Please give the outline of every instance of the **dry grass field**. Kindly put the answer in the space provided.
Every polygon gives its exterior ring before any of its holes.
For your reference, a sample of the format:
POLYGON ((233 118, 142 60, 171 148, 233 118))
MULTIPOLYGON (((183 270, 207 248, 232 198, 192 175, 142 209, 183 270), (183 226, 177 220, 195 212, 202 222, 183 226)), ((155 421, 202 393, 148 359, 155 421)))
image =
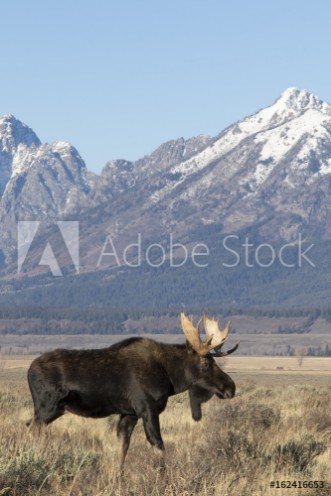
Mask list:
POLYGON ((32 358, 0 358, 0 496, 238 496, 331 496, 331 386, 330 359, 320 362, 304 360, 301 369, 295 359, 277 358, 230 357, 225 363, 225 368, 236 381, 238 395, 232 400, 223 401, 215 399, 204 405, 204 418, 197 424, 191 419, 187 394, 179 395, 170 399, 167 409, 161 416, 161 428, 166 447, 166 470, 164 474, 158 470, 152 449, 147 443, 140 422, 135 430, 126 463, 125 478, 118 477, 116 460, 118 444, 115 433, 116 417, 99 420, 85 419, 68 414, 51 425, 37 438, 29 432, 23 423, 32 415, 32 405, 26 381, 26 369, 32 358), (324 481, 324 488, 317 489, 311 488, 272 489, 269 482, 278 481, 324 481))

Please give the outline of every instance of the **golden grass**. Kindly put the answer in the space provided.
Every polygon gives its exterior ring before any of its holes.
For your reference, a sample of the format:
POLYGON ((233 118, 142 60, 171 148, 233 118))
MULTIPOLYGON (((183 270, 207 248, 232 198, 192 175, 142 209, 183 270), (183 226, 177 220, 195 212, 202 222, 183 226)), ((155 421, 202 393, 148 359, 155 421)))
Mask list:
MULTIPOLYGON (((331 369, 331 357, 314 357, 308 356, 304 358, 300 367, 297 357, 279 356, 238 356, 234 355, 222 359, 222 364, 227 370, 232 371, 275 371, 279 374, 289 371, 298 373, 311 372, 330 375, 331 369)), ((0 357, 0 370, 18 368, 22 368, 27 369, 31 363, 38 355, 6 355, 2 354, 0 357)))
POLYGON ((166 410, 161 416, 161 428, 166 448, 166 473, 159 472, 153 451, 147 442, 140 421, 134 433, 126 462, 125 478, 119 480, 117 470, 117 454, 118 444, 115 433, 116 417, 99 420, 85 419, 68 414, 51 425, 36 439, 23 424, 32 415, 32 405, 25 379, 8 375, 0 386, 0 496, 230 496, 300 496, 329 496, 331 492, 331 385, 283 384, 272 387, 250 381, 239 375, 235 378, 239 389, 236 398, 230 401, 212 400, 204 406, 204 418, 197 424, 191 419, 187 395, 179 395, 171 399, 166 410), (307 481, 320 480, 325 481, 325 489, 271 489, 268 484, 273 480, 307 481))
POLYGON ((327 357, 318 357, 304 356, 300 367, 298 357, 278 356, 231 356, 227 358, 226 366, 227 370, 264 370, 281 372, 282 370, 287 371, 304 373, 305 372, 316 372, 330 374, 331 370, 331 358, 327 357))

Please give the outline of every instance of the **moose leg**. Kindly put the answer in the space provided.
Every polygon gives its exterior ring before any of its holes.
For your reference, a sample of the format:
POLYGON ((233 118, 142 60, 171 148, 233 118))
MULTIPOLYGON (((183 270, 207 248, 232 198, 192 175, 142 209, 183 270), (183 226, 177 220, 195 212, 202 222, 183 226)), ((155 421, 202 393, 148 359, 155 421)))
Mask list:
POLYGON ((45 398, 38 398, 35 402, 35 409, 33 418, 26 422, 26 425, 30 430, 40 434, 43 427, 52 422, 63 415, 65 411, 65 407, 63 399, 55 398, 49 395, 45 398))
POLYGON ((47 425, 46 424, 42 422, 35 417, 26 422, 26 425, 29 429, 29 433, 30 432, 35 435, 40 436, 43 427, 47 425))
POLYGON ((138 419, 136 416, 125 415, 121 415, 117 427, 117 436, 122 439, 121 449, 119 457, 119 461, 120 471, 123 472, 124 463, 127 452, 130 444, 131 436, 138 419))
POLYGON ((164 468, 164 446, 160 431, 159 414, 148 408, 142 415, 143 423, 144 428, 147 439, 156 451, 159 459, 161 468, 164 468))
POLYGON ((30 423, 31 427, 40 427, 40 425, 46 425, 52 422, 64 414, 65 410, 65 402, 69 392, 60 386, 53 385, 45 380, 41 380, 33 376, 32 372, 29 372, 28 379, 31 393, 34 405, 34 418, 30 423))

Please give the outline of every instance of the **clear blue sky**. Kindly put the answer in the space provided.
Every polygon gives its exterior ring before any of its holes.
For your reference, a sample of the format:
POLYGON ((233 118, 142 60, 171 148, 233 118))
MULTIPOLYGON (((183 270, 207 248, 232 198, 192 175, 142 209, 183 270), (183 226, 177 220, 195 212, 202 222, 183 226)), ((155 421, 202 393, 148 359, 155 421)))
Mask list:
POLYGON ((326 0, 305 1, 215 0, 138 0, 51 1, 45 0, 14 0, 2 3, 0 13, 0 114, 11 113, 34 129, 42 141, 66 140, 76 147, 90 168, 99 172, 107 160, 118 158, 137 159, 149 153, 164 141, 182 136, 188 138, 198 134, 216 135, 227 125, 273 102, 286 87, 293 86, 308 90, 331 103, 330 25, 331 3, 326 0))

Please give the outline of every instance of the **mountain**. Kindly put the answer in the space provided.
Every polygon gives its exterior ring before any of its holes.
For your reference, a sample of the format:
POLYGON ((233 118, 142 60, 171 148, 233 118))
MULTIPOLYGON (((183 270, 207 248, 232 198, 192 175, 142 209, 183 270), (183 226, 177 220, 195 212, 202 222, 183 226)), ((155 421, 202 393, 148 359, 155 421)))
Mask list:
POLYGON ((331 234, 328 210, 329 196, 329 181, 331 170, 331 107, 306 91, 290 88, 279 97, 274 104, 229 127, 215 138, 199 137, 189 141, 179 140, 164 144, 150 156, 134 163, 123 161, 110 161, 102 173, 104 191, 112 192, 112 199, 121 196, 120 206, 113 202, 111 208, 116 214, 116 226, 122 225, 121 232, 137 231, 144 232, 149 226, 161 221, 165 226, 183 234, 201 225, 216 224, 222 226, 222 231, 231 233, 259 224, 261 234, 271 239, 290 241, 296 239, 300 231, 306 236, 322 231, 324 237, 329 238, 331 234), (130 207, 133 203, 137 214, 130 207), (129 206, 123 209, 126 201, 129 206))
POLYGON ((5 115, 0 120, 0 196, 2 196, 6 186, 13 172, 14 173, 19 172, 19 161, 17 160, 15 164, 13 163, 15 154, 18 157, 31 148, 32 149, 40 145, 40 141, 34 132, 29 127, 17 120, 11 115, 5 115))
MULTIPOLYGON (((17 220, 40 220, 50 226, 43 236, 53 240, 52 226, 55 220, 80 220, 80 252, 81 272, 92 274, 94 283, 109 279, 123 291, 123 281, 136 287, 140 272, 122 264, 124 255, 134 263, 137 259, 137 247, 123 253, 127 246, 141 238, 143 271, 147 281, 152 277, 146 264, 146 250, 151 243, 160 243, 162 248, 156 246, 148 253, 155 266, 164 258, 169 261, 170 237, 192 251, 195 243, 203 243, 210 248, 209 271, 217 257, 217 250, 225 236, 252 237, 253 242, 271 243, 276 250, 286 243, 291 243, 293 249, 302 241, 328 244, 331 239, 330 195, 331 187, 331 106, 309 92, 290 87, 270 106, 230 126, 215 137, 198 136, 187 140, 182 138, 164 143, 150 155, 134 162, 123 159, 109 161, 99 176, 88 171, 83 160, 75 148, 66 143, 41 144, 34 132, 11 116, 4 116, 0 121, 0 148, 1 196, 0 206, 1 234, 0 247, 3 253, 5 278, 16 277, 17 220), (104 250, 109 236, 112 244, 110 254, 104 250), (118 270, 108 275, 107 268, 119 265, 118 270)), ((261 277, 261 295, 265 295, 265 278, 278 285, 289 275, 273 267, 261 277)), ((214 266, 213 273, 199 271, 192 282, 186 270, 180 285, 181 289, 218 273, 214 266)), ((40 258, 35 249, 34 260, 25 271, 26 275, 36 275, 40 258)), ((244 270, 225 277, 231 287, 243 279, 244 270)), ((229 289, 227 300, 241 302, 243 295, 229 289)), ((300 287, 311 273, 303 271, 295 284, 300 287)), ((158 275, 164 270, 166 275, 161 284, 172 279, 162 263, 158 275)), ((252 284, 251 275, 241 282, 244 288, 252 284)), ((328 252, 319 246, 318 256, 321 260, 328 252)), ((183 257, 183 250, 177 245, 175 257, 183 257)), ((274 287, 267 294, 276 293, 274 287)), ((58 246, 54 237, 53 245, 58 246)))
POLYGON ((0 157, 1 185, 0 215, 1 229, 1 247, 8 259, 16 254, 17 221, 37 220, 50 223, 55 219, 60 219, 70 215, 78 215, 82 208, 88 208, 94 206, 94 184, 96 175, 86 169, 86 165, 76 149, 68 143, 62 142, 56 142, 52 144, 42 144, 37 136, 31 129, 11 115, 5 115, 0 121, 0 157))
MULTIPOLYGON (((327 209, 331 168, 331 107, 307 92, 291 88, 284 92, 273 105, 229 127, 215 139, 211 140, 191 157, 180 159, 159 168, 149 168, 148 183, 149 192, 144 197, 144 211, 157 210, 162 212, 168 223, 180 223, 180 230, 185 229, 188 219, 190 224, 222 224, 224 232, 234 232, 257 223, 269 222, 264 229, 266 235, 286 240, 295 238, 300 230, 314 231, 316 227, 325 229, 327 237, 331 234, 327 209)), ((135 189, 146 181, 146 174, 144 169, 135 181, 135 189)))

